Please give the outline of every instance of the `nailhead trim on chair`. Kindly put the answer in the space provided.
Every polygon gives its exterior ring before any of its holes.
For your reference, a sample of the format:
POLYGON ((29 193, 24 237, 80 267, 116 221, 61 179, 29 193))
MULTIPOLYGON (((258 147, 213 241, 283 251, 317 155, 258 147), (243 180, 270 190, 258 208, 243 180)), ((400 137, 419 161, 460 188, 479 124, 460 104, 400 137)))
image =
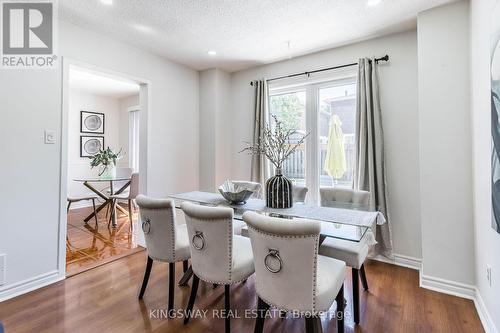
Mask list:
POLYGON ((316 311, 316 305, 315 301, 316 293, 317 271, 317 265, 318 249, 319 239, 319 235, 318 235, 314 238, 316 238, 315 247, 315 253, 313 265, 313 293, 312 291, 313 297, 312 302, 313 312, 316 311))
POLYGON ((196 273, 194 273, 199 279, 204 281, 208 283, 216 284, 221 285, 231 285, 235 284, 240 283, 248 279, 253 273, 244 278, 241 279, 237 281, 226 282, 222 281, 215 281, 205 278, 201 276, 196 273))
MULTIPOLYGON (((290 236, 291 235, 285 236, 260 231, 249 225, 248 224, 248 228, 255 232, 268 236, 271 236, 279 238, 308 238, 312 237, 316 239, 315 246, 315 251, 316 255, 313 264, 313 277, 312 300, 312 308, 313 306, 312 312, 316 312, 316 306, 315 301, 316 293, 317 271, 317 260, 319 244, 319 235, 315 234, 302 235, 290 236)), ((279 310, 291 311, 293 310, 287 310, 281 306, 277 306, 267 301, 259 295, 265 302, 279 310)))
POLYGON ((171 246, 172 253, 172 257, 175 263, 176 259, 175 243, 176 239, 176 224, 174 211, 175 207, 173 207, 170 211, 171 216, 171 220, 173 223, 174 224, 170 226, 172 230, 171 231, 171 237, 172 243, 171 241, 172 247, 171 246))
POLYGON ((228 224, 228 241, 229 239, 228 246, 229 264, 228 271, 229 281, 232 281, 232 265, 233 261, 232 254, 232 247, 233 231, 232 224, 233 219, 231 218, 229 223, 228 224))
POLYGON ((182 262, 186 260, 190 259, 190 257, 185 257, 187 258, 181 259, 178 258, 174 261, 170 261, 163 259, 159 259, 150 255, 149 254, 148 252, 148 256, 152 259, 156 261, 169 263, 173 263, 182 262))

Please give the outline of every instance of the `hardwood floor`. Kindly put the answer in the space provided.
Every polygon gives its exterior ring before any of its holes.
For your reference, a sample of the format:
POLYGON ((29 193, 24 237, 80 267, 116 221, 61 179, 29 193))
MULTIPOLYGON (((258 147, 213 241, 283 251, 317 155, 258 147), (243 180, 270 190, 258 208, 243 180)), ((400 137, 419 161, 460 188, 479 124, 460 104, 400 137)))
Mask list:
POLYGON ((95 219, 91 219, 86 225, 83 220, 92 212, 91 207, 87 208, 71 209, 68 214, 66 258, 66 277, 70 276, 134 253, 145 250, 137 245, 137 234, 140 230, 137 226, 137 214, 133 213, 134 228, 134 232, 130 232, 130 224, 128 216, 122 214, 118 214, 117 222, 118 226, 116 228, 108 227, 108 220, 104 209, 98 215, 98 223, 96 228, 95 219))
MULTIPOLYGON (((211 317, 215 311, 223 309, 224 288, 213 289, 210 284, 200 283, 195 309, 208 310, 208 318, 193 319, 185 327, 180 318, 164 319, 156 309, 165 310, 167 306, 168 274, 168 264, 154 262, 149 285, 142 302, 137 299, 138 292, 143 275, 147 257, 145 252, 140 252, 74 276, 58 283, 0 304, 0 320, 4 323, 6 332, 51 332, 189 332, 218 333, 224 331, 224 319, 211 317)), ((417 271, 370 260, 365 266, 370 288, 369 292, 361 292, 361 320, 359 326, 354 326, 351 315, 346 318, 345 332, 389 333, 414 332, 465 332, 469 333, 484 332, 472 301, 419 288, 417 271)), ((253 332, 254 319, 244 317, 245 310, 257 308, 253 277, 244 284, 238 284, 231 287, 233 309, 239 317, 231 321, 232 332, 253 332)), ((289 318, 282 320, 276 317, 266 320, 264 332, 304 332, 304 319, 289 318)), ((186 306, 190 291, 189 287, 175 287, 175 309, 181 309, 186 306)), ((335 320, 322 318, 323 332, 337 332, 335 320)), ((346 310, 352 313, 351 282, 349 277, 344 287, 348 304, 346 310)), ((176 269, 176 282, 180 279, 182 272, 182 263, 178 263, 176 269)))

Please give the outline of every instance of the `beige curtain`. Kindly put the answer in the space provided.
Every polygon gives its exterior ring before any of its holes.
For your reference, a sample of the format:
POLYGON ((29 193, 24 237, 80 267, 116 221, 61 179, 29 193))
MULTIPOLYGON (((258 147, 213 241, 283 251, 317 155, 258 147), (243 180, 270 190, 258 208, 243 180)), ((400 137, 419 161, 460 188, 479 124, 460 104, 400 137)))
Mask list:
MULTIPOLYGON (((254 146, 258 141, 263 131, 265 125, 268 120, 268 87, 267 80, 263 79, 264 80, 254 81, 253 84, 255 91, 254 120, 253 142, 254 146)), ((252 155, 251 174, 251 180, 260 183, 264 186, 266 180, 270 173, 268 164, 264 156, 260 156, 252 155)))
POLYGON ((376 254, 381 254, 392 259, 393 251, 390 221, 388 214, 386 177, 383 135, 382 118, 379 96, 378 73, 377 64, 374 59, 363 58, 359 60, 357 96, 356 142, 356 166, 354 184, 355 189, 365 190, 370 192, 370 203, 372 207, 383 213, 388 223, 378 226, 377 225, 376 236, 378 243, 375 248, 376 254))

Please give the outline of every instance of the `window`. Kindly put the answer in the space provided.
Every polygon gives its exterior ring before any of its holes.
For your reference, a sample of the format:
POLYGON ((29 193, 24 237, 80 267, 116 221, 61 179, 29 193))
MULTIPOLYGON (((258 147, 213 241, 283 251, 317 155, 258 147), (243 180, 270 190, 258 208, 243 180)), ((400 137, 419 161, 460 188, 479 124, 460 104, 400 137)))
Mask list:
MULTIPOLYGON (((271 114, 276 116, 278 120, 282 122, 285 129, 295 130, 298 137, 306 133, 306 92, 304 91, 298 91, 294 92, 284 93, 270 96, 270 110, 271 114)), ((284 162, 282 173, 292 180, 297 184, 306 185, 306 158, 305 154, 306 150, 305 143, 297 148, 295 152, 284 162)), ((297 142, 297 137, 292 137, 289 143, 293 144, 297 142)))
POLYGON ((133 172, 139 172, 139 130, 140 114, 139 110, 135 108, 131 108, 129 111, 129 167, 133 169, 133 172))
MULTIPOLYGON (((269 109, 271 114, 275 115, 288 128, 296 130, 298 134, 310 133, 306 143, 295 151, 283 165, 283 174, 292 180, 296 184, 305 185, 309 188, 308 201, 316 204, 319 200, 319 188, 325 186, 352 188, 355 163, 356 92, 356 77, 352 75, 345 78, 334 80, 328 80, 318 83, 296 84, 288 87, 270 86, 269 109)), ((290 144, 298 140, 292 137, 290 144)))

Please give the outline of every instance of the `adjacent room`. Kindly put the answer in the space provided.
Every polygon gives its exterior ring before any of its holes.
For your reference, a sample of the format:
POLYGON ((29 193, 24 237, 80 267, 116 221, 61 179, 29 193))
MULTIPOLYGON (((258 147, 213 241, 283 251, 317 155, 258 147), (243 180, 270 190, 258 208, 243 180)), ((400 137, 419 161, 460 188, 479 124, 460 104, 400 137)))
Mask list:
POLYGON ((500 328, 500 57, 500 0, 240 0, 158 1, 108 0, 0 0, 2 30, 0 45, 0 109, 4 126, 0 134, 1 173, 0 190, 0 333, 129 332, 239 332, 498 333, 500 328))
POLYGON ((139 85, 127 79, 119 78, 76 66, 70 66, 69 74, 68 119, 68 153, 67 210, 68 216, 66 248, 66 277, 143 249, 138 246, 136 208, 133 201, 138 191, 140 118, 139 85))

